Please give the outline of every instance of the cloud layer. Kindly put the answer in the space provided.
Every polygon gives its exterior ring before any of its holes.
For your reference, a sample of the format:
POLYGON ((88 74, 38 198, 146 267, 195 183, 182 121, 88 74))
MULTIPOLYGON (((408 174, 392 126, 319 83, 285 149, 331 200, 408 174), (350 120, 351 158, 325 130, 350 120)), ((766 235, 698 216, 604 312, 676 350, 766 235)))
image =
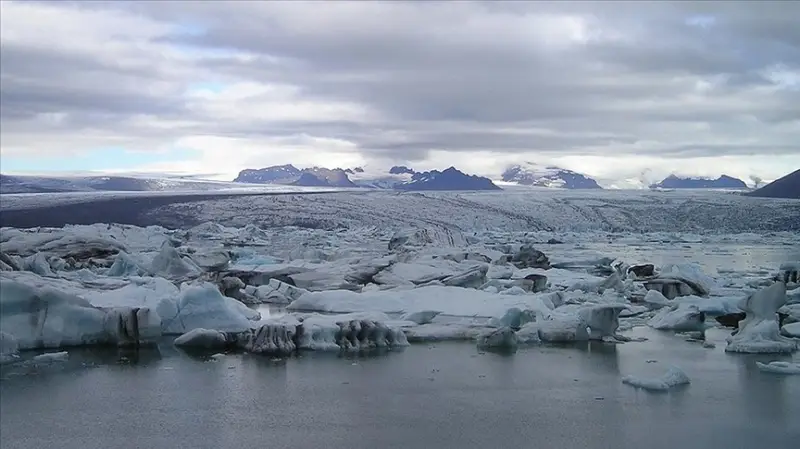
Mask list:
POLYGON ((0 103, 2 158, 79 156, 107 148, 147 152, 192 152, 197 158, 138 168, 231 173, 243 168, 290 162, 331 166, 410 164, 424 169, 454 164, 482 174, 498 173, 507 163, 522 161, 555 163, 603 177, 626 178, 650 168, 655 177, 672 171, 713 176, 725 172, 744 177, 756 173, 769 180, 800 166, 800 3, 792 2, 602 2, 190 2, 5 2, 0 3, 1 70, 0 103))

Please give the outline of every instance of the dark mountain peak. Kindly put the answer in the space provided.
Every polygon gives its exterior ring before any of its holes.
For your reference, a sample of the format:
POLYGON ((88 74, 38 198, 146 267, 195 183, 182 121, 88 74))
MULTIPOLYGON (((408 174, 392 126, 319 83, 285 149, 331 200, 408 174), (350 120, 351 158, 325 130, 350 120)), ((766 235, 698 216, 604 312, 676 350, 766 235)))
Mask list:
POLYGON ((488 178, 472 175, 468 175, 460 171, 453 166, 441 172, 436 170, 414 173, 410 182, 397 184, 396 189, 415 191, 444 190, 502 190, 488 178))
POLYGON ((300 176, 301 171, 291 164, 272 166, 259 169, 245 169, 240 172, 233 182, 254 183, 275 183, 289 179, 293 180, 300 176))
POLYGON ((406 166, 394 166, 390 168, 389 173, 392 174, 396 175, 403 174, 410 174, 414 175, 415 171, 406 166))
POLYGON ((304 171, 299 177, 296 181, 292 182, 291 185, 299 186, 318 187, 330 187, 331 185, 327 180, 319 177, 312 173, 308 171, 304 171))
POLYGON ((716 179, 711 179, 699 177, 680 177, 672 173, 659 183, 649 186, 652 188, 658 188, 681 189, 681 188, 694 189, 716 188, 723 189, 746 189, 747 185, 742 180, 724 174, 716 179))
POLYGON ((758 197, 777 198, 800 199, 800 170, 797 170, 759 189, 749 193, 747 195, 758 197))

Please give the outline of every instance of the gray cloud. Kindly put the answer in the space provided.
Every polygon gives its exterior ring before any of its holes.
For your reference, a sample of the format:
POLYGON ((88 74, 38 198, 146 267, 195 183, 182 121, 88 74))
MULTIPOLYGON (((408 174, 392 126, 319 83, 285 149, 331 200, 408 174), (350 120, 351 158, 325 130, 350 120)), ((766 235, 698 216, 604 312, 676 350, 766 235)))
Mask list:
POLYGON ((302 134, 351 142, 366 159, 424 160, 431 150, 563 155, 604 153, 647 155, 678 158, 726 155, 800 155, 800 26, 800 2, 676 2, 672 3, 514 2, 343 2, 156 2, 50 2, 4 5, 15 21, 42 19, 37 9, 66 12, 45 36, 4 31, 2 53, 2 133, 17 148, 47 149, 30 141, 33 129, 78 146, 88 144, 69 130, 97 129, 99 136, 121 136, 139 147, 164 145, 186 136, 207 135, 272 141, 302 134), (229 99, 233 112, 205 97, 189 98, 186 94, 196 83, 294 86, 294 90, 274 100, 271 91, 249 99, 229 99), (311 116, 333 104, 347 113, 327 112, 316 118, 281 115, 288 105, 302 103, 311 116), (65 30, 87 31, 76 43, 51 44, 69 38, 65 30), (113 19, 113 26, 97 27, 98 17, 113 19), (250 115, 234 112, 252 106, 250 115))

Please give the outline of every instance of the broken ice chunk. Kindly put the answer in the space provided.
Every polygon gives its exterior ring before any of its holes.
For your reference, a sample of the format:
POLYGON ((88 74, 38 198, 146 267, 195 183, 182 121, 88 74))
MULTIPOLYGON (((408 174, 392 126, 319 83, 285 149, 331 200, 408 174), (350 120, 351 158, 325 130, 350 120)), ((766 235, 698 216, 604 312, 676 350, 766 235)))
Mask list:
POLYGON ((700 311, 698 307, 694 305, 684 304, 677 304, 668 308, 664 308, 646 323, 651 327, 660 330, 672 330, 678 332, 700 332, 705 330, 705 313, 700 311))
POLYGON ((647 390, 654 391, 666 391, 674 387, 690 383, 690 378, 680 369, 674 366, 669 368, 665 374, 656 378, 645 378, 629 375, 622 378, 622 383, 647 390))
POLYGON ((754 353, 786 353, 795 351, 798 347, 796 341, 780 335, 777 311, 786 301, 786 285, 782 282, 776 282, 771 286, 755 292, 740 303, 739 307, 746 313, 746 318, 739 322, 739 329, 736 334, 728 338, 728 345, 725 350, 729 352, 754 353))
POLYGON ((228 343, 225 333, 215 330, 200 328, 196 328, 178 337, 174 341, 174 345, 180 347, 191 347, 211 349, 215 349, 224 348, 228 343))
POLYGON ((477 348, 486 349, 511 350, 515 350, 518 344, 517 340, 517 336, 511 328, 507 327, 503 327, 503 328, 492 330, 478 336, 477 348))
POLYGON ((68 360, 69 356, 68 352, 63 351, 61 352, 47 353, 39 355, 33 357, 32 361, 38 363, 48 363, 65 362, 68 360))

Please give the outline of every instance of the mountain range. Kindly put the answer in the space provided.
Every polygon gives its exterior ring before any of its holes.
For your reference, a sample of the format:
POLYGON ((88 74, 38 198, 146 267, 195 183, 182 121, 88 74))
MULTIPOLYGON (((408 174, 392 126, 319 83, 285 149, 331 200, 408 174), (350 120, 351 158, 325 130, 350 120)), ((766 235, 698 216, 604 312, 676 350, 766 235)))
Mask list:
MULTIPOLYGON (((331 169, 315 167, 301 169, 289 164, 256 169, 243 169, 233 182, 211 181, 193 177, 162 175, 131 174, 106 176, 69 174, 48 176, 0 175, 0 193, 32 193, 100 191, 199 191, 237 188, 242 184, 271 184, 310 187, 391 189, 407 191, 444 190, 497 190, 501 188, 489 178, 467 174, 453 167, 441 171, 435 170, 418 172, 407 166, 400 165, 381 170, 360 167, 331 169)), ((499 179, 505 184, 564 189, 602 189, 598 181, 584 174, 554 166, 545 166, 529 163, 508 166, 499 179)), ((683 177, 672 175, 649 187, 654 189, 725 189, 746 190, 747 186, 742 180, 726 175, 714 179, 683 177)), ((799 175, 797 171, 751 193, 754 196, 797 198, 800 194, 799 175)), ((636 182, 602 179, 603 186, 613 188, 647 188, 648 184, 643 178, 636 182)))
POLYGON ((578 189, 602 189, 597 181, 585 175, 569 170, 552 166, 542 166, 528 162, 522 165, 514 165, 507 168, 502 175, 503 182, 512 182, 521 185, 526 185, 553 188, 578 189))
MULTIPOLYGON (((292 165, 281 165, 258 169, 248 169, 242 170, 233 182, 256 184, 279 184, 301 186, 326 187, 359 187, 349 179, 347 171, 340 169, 330 169, 315 167, 300 170, 292 165)), ((348 169, 350 173, 355 173, 355 170, 348 169)))
POLYGON ((417 172, 405 166, 392 167, 388 172, 367 174, 363 168, 359 167, 352 169, 327 169, 315 167, 303 169, 299 169, 292 165, 281 165, 257 169, 247 169, 240 172, 233 182, 283 184, 301 186, 326 187, 350 187, 383 188, 410 191, 441 190, 501 190, 489 178, 465 174, 454 167, 441 171, 417 172))
POLYGON ((671 175, 658 183, 650 185, 651 190, 657 188, 664 189, 739 189, 744 190, 748 188, 745 182, 739 179, 724 174, 716 179, 685 177, 680 177, 675 175, 671 175))

